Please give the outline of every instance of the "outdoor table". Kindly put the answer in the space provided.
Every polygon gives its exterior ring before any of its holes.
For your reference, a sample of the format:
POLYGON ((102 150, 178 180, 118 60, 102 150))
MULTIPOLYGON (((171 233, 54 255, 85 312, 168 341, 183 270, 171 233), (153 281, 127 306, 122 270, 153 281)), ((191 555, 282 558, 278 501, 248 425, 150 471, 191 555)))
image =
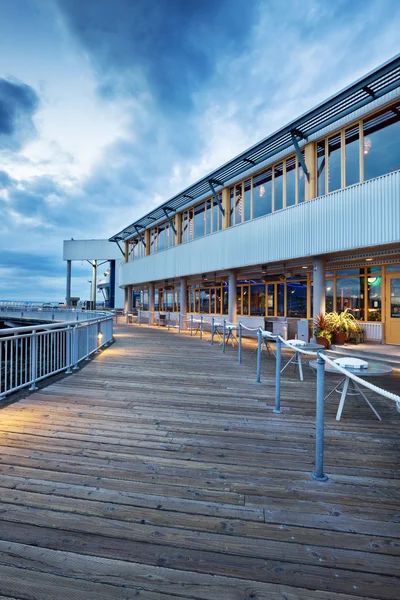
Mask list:
MULTIPOLYGON (((380 416, 371 403, 364 392, 361 389, 356 382, 346 375, 325 398, 325 400, 333 393, 336 391, 342 394, 336 416, 336 420, 340 420, 346 398, 349 395, 361 396, 365 400, 379 420, 382 420, 380 416), (343 390, 339 389, 343 383, 343 390)), ((348 372, 363 378, 373 377, 391 374, 394 368, 374 362, 368 362, 368 368, 358 368, 344 367, 348 372)), ((325 363, 325 372, 330 373, 339 373, 334 367, 327 363, 325 363)), ((310 361, 310 367, 317 369, 317 360, 310 361)))
POLYGON ((212 326, 211 333, 209 338, 208 341, 210 341, 213 339, 213 335, 218 335, 221 342, 222 344, 222 336, 221 329, 223 326, 223 324, 219 322, 215 321, 214 322, 212 326))
MULTIPOLYGON (((303 343, 299 344, 300 340, 288 340, 288 343, 295 345, 295 341, 298 345, 293 355, 290 359, 284 366, 281 370, 281 374, 285 370, 287 366, 291 363, 298 366, 299 371, 299 375, 300 381, 304 381, 303 374, 301 354, 301 351, 312 351, 316 352, 319 350, 324 349, 323 345, 315 343, 303 343)), ((282 347, 287 347, 286 345, 282 347)))
MULTIPOLYGON (((231 341, 232 347, 234 347, 234 342, 235 338, 237 339, 235 332, 237 330, 237 326, 235 325, 226 325, 226 338, 225 343, 227 344, 230 339, 231 341)), ((221 343, 222 345, 222 340, 221 343)))

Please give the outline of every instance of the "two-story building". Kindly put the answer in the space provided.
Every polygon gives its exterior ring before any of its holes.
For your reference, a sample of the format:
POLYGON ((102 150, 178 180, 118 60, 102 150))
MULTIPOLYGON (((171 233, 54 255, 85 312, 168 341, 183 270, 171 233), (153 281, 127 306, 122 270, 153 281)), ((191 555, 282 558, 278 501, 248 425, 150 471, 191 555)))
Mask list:
POLYGON ((187 314, 225 316, 231 323, 239 319, 250 326, 263 325, 265 319, 309 319, 325 310, 342 310, 348 307, 365 325, 367 338, 400 344, 400 59, 399 55, 389 61, 231 160, 111 237, 110 241, 118 243, 124 253, 124 262, 119 268, 119 281, 125 290, 125 309, 132 310, 132 298, 140 298, 140 309, 149 311, 150 323, 156 311, 169 311, 184 318, 187 314))

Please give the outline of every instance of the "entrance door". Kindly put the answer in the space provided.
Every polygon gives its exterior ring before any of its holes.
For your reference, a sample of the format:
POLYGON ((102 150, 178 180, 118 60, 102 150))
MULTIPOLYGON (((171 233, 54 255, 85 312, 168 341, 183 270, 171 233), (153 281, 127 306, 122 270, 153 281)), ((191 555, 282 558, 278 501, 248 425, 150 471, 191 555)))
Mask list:
POLYGON ((387 317, 386 322, 386 343, 400 344, 400 274, 387 274, 386 313, 387 317))

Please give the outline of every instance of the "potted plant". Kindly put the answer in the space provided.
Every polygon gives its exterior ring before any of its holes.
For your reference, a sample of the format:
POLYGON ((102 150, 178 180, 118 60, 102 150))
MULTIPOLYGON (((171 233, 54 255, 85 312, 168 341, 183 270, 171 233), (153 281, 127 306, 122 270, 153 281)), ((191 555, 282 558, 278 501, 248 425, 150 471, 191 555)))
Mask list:
POLYGON ((349 338, 357 335, 360 327, 354 315, 346 308, 345 310, 339 313, 335 311, 326 314, 325 319, 328 325, 328 329, 333 332, 333 343, 339 345, 343 345, 349 338))
POLYGON ((327 350, 331 344, 332 338, 332 331, 330 330, 330 326, 323 314, 317 314, 313 321, 314 325, 314 335, 317 344, 322 344, 327 350))

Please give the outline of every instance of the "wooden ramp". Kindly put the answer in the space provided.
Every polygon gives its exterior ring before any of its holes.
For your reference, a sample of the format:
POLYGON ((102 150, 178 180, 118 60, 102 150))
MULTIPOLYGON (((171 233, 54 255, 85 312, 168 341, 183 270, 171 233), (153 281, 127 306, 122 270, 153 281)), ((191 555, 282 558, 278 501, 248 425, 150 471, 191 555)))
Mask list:
POLYGON ((329 481, 323 484, 310 479, 314 464, 315 378, 307 366, 305 382, 301 384, 292 372, 284 376, 282 395, 283 415, 273 415, 273 360, 263 356, 263 384, 255 384, 255 358, 246 350, 244 365, 238 367, 236 354, 230 347, 224 356, 219 347, 174 331, 136 326, 117 326, 117 342, 80 371, 0 410, 0 599, 143 600, 189 599, 198 600, 354 600, 362 598, 392 600, 400 599, 399 415, 393 405, 377 397, 376 404, 384 419, 380 424, 366 405, 348 402, 341 423, 334 421, 337 398, 327 405, 326 465, 329 481))

